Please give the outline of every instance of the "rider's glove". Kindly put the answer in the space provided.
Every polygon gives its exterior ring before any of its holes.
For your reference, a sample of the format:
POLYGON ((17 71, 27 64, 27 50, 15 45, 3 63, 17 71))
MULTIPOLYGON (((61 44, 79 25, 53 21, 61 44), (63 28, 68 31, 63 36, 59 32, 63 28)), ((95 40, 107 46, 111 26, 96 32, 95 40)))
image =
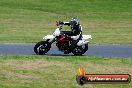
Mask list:
POLYGON ((59 20, 59 24, 62 25, 65 23, 61 21, 60 22, 59 20))
POLYGON ((56 21, 56 26, 63 25, 65 23, 61 21, 56 21))

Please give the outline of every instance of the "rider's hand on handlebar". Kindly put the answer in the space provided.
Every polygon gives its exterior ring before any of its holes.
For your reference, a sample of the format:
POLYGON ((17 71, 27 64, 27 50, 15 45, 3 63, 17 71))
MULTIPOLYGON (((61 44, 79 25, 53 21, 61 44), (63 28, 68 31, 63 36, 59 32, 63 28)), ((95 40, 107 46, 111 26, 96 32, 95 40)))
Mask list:
POLYGON ((56 21, 56 26, 63 25, 65 23, 62 21, 56 21))
POLYGON ((59 21, 59 24, 62 25, 65 23, 63 21, 59 21))

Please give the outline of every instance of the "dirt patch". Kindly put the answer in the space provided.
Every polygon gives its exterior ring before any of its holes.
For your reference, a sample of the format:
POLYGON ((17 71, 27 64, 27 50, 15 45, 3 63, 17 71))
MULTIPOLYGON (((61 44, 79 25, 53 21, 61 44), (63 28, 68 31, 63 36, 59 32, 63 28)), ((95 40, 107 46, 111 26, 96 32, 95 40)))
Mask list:
POLYGON ((29 61, 25 60, 21 60, 15 61, 17 60, 12 60, 4 63, 6 64, 4 65, 8 65, 17 69, 21 69, 30 70, 41 68, 43 68, 55 65, 56 66, 62 66, 67 63, 57 61, 53 61, 39 60, 27 60, 29 61))

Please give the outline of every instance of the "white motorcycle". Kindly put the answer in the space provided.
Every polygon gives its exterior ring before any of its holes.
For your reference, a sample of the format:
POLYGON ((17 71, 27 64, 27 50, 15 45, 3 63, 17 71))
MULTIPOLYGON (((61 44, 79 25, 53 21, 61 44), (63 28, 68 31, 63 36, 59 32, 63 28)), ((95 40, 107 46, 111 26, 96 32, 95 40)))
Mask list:
POLYGON ((75 55, 81 55, 85 53, 88 49, 89 38, 90 39, 92 39, 91 35, 82 35, 81 41, 80 39, 79 41, 74 47, 71 51, 70 48, 70 47, 73 41, 77 40, 79 37, 80 36, 68 36, 61 31, 62 27, 62 25, 58 25, 60 26, 54 31, 53 35, 47 35, 43 37, 44 41, 41 41, 36 44, 34 48, 34 52, 39 55, 44 55, 50 50, 51 46, 51 44, 55 42, 56 44, 56 45, 60 51, 64 52, 70 50, 70 53, 73 53, 75 55))

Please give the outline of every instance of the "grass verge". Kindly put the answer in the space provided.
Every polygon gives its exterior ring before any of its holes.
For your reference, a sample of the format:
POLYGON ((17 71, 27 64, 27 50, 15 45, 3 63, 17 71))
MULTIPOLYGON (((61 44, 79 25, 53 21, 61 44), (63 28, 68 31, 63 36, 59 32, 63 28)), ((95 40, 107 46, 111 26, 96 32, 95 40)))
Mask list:
POLYGON ((92 42, 90 43, 97 44, 132 44, 132 24, 132 5, 132 1, 130 0, 120 0, 116 1, 112 0, 93 0, 95 1, 89 0, 80 0, 82 1, 77 0, 73 1, 61 0, 54 0, 56 1, 50 0, 21 0, 23 1, 17 0, 0 0, 0 42, 29 43, 37 42, 41 40, 43 36, 43 35, 52 34, 55 28, 56 28, 55 23, 55 21, 61 20, 62 21, 68 21, 73 17, 78 17, 83 27, 83 34, 92 34, 93 38, 92 42))
POLYGON ((108 74, 117 73, 115 74, 126 73, 132 75, 132 68, 131 70, 132 65, 132 61, 131 59, 119 58, 104 58, 90 57, 84 56, 80 57, 74 56, 64 56, 66 57, 60 56, 55 56, 57 57, 51 56, 0 56, 0 88, 54 88, 52 87, 57 88, 132 88, 132 83, 126 84, 88 84, 83 86, 79 86, 76 82, 75 78, 76 80, 77 69, 81 66, 85 67, 86 73, 93 74, 97 73, 101 74, 105 73, 108 74))

